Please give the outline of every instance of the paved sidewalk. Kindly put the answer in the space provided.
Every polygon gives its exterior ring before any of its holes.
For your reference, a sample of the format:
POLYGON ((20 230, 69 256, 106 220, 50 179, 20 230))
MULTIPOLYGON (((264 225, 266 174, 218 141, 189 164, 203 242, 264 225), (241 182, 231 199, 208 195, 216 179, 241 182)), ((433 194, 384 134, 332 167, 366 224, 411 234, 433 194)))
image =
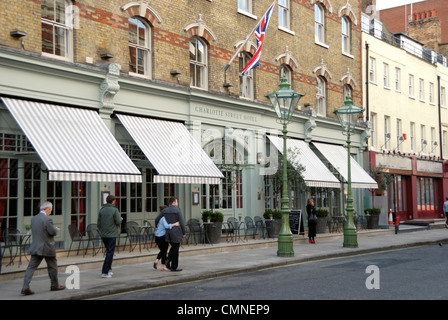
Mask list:
MULTIPOLYGON (((0 300, 42 300, 65 299, 85 299, 127 291, 221 276, 251 271, 278 266, 326 258, 332 258, 413 246, 445 244, 448 251, 448 229, 434 229, 421 231, 395 233, 391 230, 372 232, 358 232, 358 248, 342 248, 343 234, 318 235, 316 239, 317 245, 309 244, 303 237, 295 238, 294 243, 295 256, 288 258, 277 257, 277 240, 253 240, 231 245, 226 243, 221 245, 207 246, 199 245, 181 249, 179 266, 183 271, 175 272, 155 270, 152 265, 157 249, 151 249, 152 254, 142 257, 143 261, 137 263, 114 265, 113 270, 114 274, 112 278, 100 278, 101 266, 88 269, 80 268, 80 288, 53 292, 49 291, 50 281, 47 274, 35 275, 31 283, 31 288, 36 294, 29 296, 21 296, 20 292, 24 277, 18 277, 12 280, 0 280, 0 300)), ((65 284, 67 278, 72 274, 59 273, 60 284, 65 284)), ((67 259, 59 258, 59 266, 63 263, 67 264, 67 259)), ((84 258, 80 254, 74 261, 82 262, 84 258)), ((21 268, 23 272, 27 265, 26 259, 21 268)), ((124 254, 120 252, 117 256, 124 254)))

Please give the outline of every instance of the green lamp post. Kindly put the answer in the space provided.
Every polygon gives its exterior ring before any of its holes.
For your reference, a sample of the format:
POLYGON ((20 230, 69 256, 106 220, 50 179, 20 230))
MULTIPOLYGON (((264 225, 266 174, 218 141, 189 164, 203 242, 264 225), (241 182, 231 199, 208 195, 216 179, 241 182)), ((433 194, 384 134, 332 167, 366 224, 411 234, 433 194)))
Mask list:
POLYGON ((287 149, 286 145, 287 139, 287 126, 293 114, 300 99, 304 94, 298 93, 291 89, 287 79, 283 76, 279 85, 279 90, 275 91, 270 94, 266 95, 270 100, 277 115, 279 121, 283 126, 283 165, 282 188, 281 210, 282 216, 281 227, 278 238, 278 248, 277 255, 281 257, 290 257, 294 256, 293 245, 293 239, 289 223, 289 201, 287 183, 287 149))
POLYGON ((334 112, 337 116, 342 128, 343 134, 347 136, 348 167, 347 190, 346 220, 344 228, 344 238, 343 247, 356 248, 358 247, 357 238, 357 234, 353 219, 353 211, 354 213, 351 185, 351 160, 350 148, 351 142, 350 137, 358 122, 364 109, 354 106, 351 97, 347 96, 343 106, 336 110, 334 112))

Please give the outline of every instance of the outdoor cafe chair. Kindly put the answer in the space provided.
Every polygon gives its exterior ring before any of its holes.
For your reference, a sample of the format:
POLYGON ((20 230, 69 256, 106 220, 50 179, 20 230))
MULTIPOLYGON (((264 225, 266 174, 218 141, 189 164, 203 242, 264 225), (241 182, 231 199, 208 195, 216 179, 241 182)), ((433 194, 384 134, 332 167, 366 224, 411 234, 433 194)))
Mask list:
MULTIPOLYGON (((141 229, 137 222, 133 221, 128 221, 126 224, 126 228, 127 238, 130 242, 130 252, 132 252, 137 246, 138 244, 140 252, 141 252, 141 239, 142 241, 141 229)), ((126 242, 125 245, 126 247, 126 242)))
POLYGON ((87 253, 89 246, 90 243, 92 243, 93 251, 93 256, 95 256, 101 249, 104 253, 103 247, 104 248, 101 236, 97 224, 89 224, 87 227, 87 234, 88 238, 87 245, 85 250, 85 254, 87 253))
MULTIPOLYGON (((79 254, 80 247, 82 242, 86 240, 84 238, 83 236, 79 231, 77 226, 74 224, 70 224, 69 226, 68 224, 68 229, 71 240, 70 246, 69 249, 67 256, 68 257, 70 253, 73 243, 74 242, 78 242, 78 246, 77 255, 79 254)), ((84 256, 84 250, 83 252, 83 258, 84 256)))
POLYGON ((257 233, 257 229, 255 224, 254 223, 252 218, 248 216, 246 216, 244 220, 245 226, 245 240, 247 240, 247 236, 248 234, 252 234, 252 235, 255 240, 255 236, 257 233))

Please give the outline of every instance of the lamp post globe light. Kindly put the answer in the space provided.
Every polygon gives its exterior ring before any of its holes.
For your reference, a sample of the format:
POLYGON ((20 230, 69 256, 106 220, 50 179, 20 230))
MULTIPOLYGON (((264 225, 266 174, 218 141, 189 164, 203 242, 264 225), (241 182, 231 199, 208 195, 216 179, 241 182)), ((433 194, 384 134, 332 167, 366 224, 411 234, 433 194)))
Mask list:
POLYGON ((344 228, 344 238, 343 247, 354 248, 358 247, 356 230, 353 219, 353 211, 354 213, 351 185, 351 159, 350 148, 351 142, 350 137, 358 122, 364 109, 354 106, 351 97, 347 96, 343 106, 333 111, 336 114, 341 125, 343 134, 347 136, 347 141, 348 163, 347 194, 346 217, 346 222, 344 228))
POLYGON ((277 255, 281 257, 290 257, 294 256, 293 245, 293 239, 289 223, 289 201, 287 183, 287 149, 286 145, 287 139, 287 126, 293 114, 300 99, 304 94, 298 93, 290 88, 290 85, 285 77, 283 76, 279 85, 279 90, 275 91, 270 94, 266 95, 270 100, 278 117, 278 121, 283 125, 283 164, 282 187, 281 212, 282 213, 281 226, 278 238, 278 248, 277 255))

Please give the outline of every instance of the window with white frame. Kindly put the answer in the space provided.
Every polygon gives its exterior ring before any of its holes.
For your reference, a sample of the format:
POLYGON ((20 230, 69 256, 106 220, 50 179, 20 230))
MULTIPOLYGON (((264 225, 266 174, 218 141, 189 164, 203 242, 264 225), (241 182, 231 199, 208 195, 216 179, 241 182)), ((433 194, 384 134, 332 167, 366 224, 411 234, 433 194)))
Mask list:
POLYGON ((383 63, 383 83, 385 88, 389 88, 389 65, 387 63, 383 63))
POLYGON ((443 142, 442 149, 443 155, 440 156, 447 159, 448 153, 448 131, 444 130, 442 134, 443 140, 442 144, 443 142))
POLYGON ((446 106, 446 92, 445 87, 441 87, 440 97, 441 101, 441 104, 442 106, 446 106))
POLYGON ((129 70, 130 74, 133 74, 147 77, 151 77, 151 29, 149 25, 142 19, 138 17, 133 17, 128 19, 129 27, 129 70))
POLYGON ((349 19, 347 16, 343 16, 341 19, 342 45, 342 52, 346 54, 351 54, 351 24, 349 19))
POLYGON ((68 60, 72 59, 73 54, 72 25, 72 20, 73 16, 66 11, 70 9, 71 3, 65 0, 41 0, 41 25, 42 47, 42 53, 50 55, 68 60))
POLYGON ((315 27, 315 42, 323 44, 325 43, 325 11, 324 7, 320 4, 316 3, 314 6, 315 27))
POLYGON ((421 125, 420 129, 421 143, 421 151, 422 153, 425 152, 427 144, 426 135, 426 127, 425 125, 421 125))
POLYGON ((420 101, 424 101, 424 80, 420 78, 419 79, 419 99, 420 101))
POLYGON ((195 37, 190 39, 189 45, 190 57, 190 86, 196 88, 207 89, 208 85, 208 80, 207 82, 208 75, 207 58, 207 46, 205 42, 199 38, 195 37))
POLYGON ((409 89, 408 92, 409 93, 409 97, 413 98, 414 96, 414 76, 411 74, 409 74, 408 80, 409 84, 408 85, 409 89))
POLYGON ((397 151, 401 151, 401 144, 403 140, 402 131, 402 121, 401 119, 397 119, 396 121, 396 125, 397 143, 397 151))
POLYGON ((238 9, 249 13, 252 13, 252 0, 238 0, 238 9))
POLYGON ((372 112, 371 115, 370 119, 371 125, 371 145, 374 149, 376 147, 377 141, 377 114, 372 112))
POLYGON ((384 137, 385 135, 384 145, 385 149, 390 149, 390 144, 391 134, 390 129, 391 131, 390 118, 389 116, 385 116, 384 119, 384 137))
POLYGON ((429 85, 429 102, 432 104, 434 104, 434 83, 430 82, 429 85))
POLYGON ((322 116, 326 116, 326 97, 327 85, 325 79, 320 76, 316 78, 316 90, 317 110, 317 114, 322 116))
POLYGON ((376 83, 376 59, 371 57, 369 59, 369 81, 373 83, 376 83))
POLYGON ((278 13, 279 27, 281 27, 287 29, 291 29, 290 20, 290 0, 278 0, 278 13))
POLYGON ((240 73, 250 60, 251 58, 250 54, 246 52, 242 52, 239 56, 239 81, 240 97, 250 99, 254 99, 254 82, 253 77, 254 69, 249 70, 244 76, 240 73))
POLYGON ((401 91, 401 69, 396 67, 395 70, 395 90, 397 91, 401 91))
POLYGON ((433 153, 434 153, 435 150, 437 146, 436 137, 436 131, 434 127, 431 127, 430 131, 431 133, 431 139, 430 150, 431 148, 430 152, 433 153))
POLYGON ((415 152, 416 148, 415 131, 415 124, 416 123, 412 122, 410 124, 410 144, 411 152, 415 152))

